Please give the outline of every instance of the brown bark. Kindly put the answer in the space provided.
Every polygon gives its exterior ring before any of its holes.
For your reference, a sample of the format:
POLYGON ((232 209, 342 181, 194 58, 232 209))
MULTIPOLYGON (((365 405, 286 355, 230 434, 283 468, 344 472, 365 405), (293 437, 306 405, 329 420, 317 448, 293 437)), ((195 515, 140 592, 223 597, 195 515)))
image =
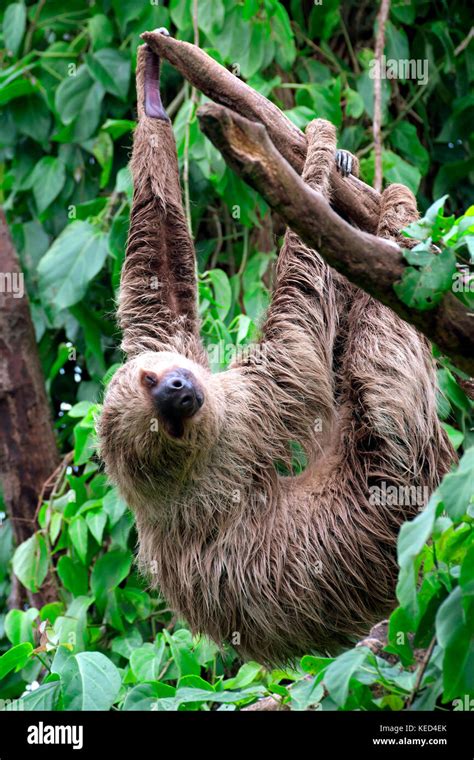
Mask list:
MULTIPOLYGON (((274 145, 299 175, 302 171, 307 150, 306 136, 276 106, 214 60, 197 46, 156 32, 145 32, 142 37, 158 55, 169 61, 193 85, 216 103, 229 107, 236 113, 265 126, 274 145)), ((380 194, 353 175, 344 180, 334 167, 331 178, 332 192, 332 203, 338 212, 358 226, 374 233, 379 215, 380 194)))
MULTIPOLYGON (((16 544, 23 542, 37 529, 36 514, 38 500, 45 482, 58 465, 58 454, 49 409, 26 292, 20 297, 11 292, 3 292, 1 288, 0 296, 0 476, 5 503, 11 520, 16 544)), ((19 261, 10 237, 4 213, 0 208, 0 275, 20 275, 19 261)), ((29 596, 30 602, 36 606, 44 604, 56 598, 51 580, 47 579, 40 592, 29 596)), ((17 598, 13 600, 13 607, 21 601, 17 598)))
POLYGON ((270 139, 264 126, 244 118, 221 106, 210 103, 197 110, 201 129, 221 152, 229 166, 258 191, 267 202, 306 243, 320 252, 329 264, 355 284, 391 308, 406 321, 414 325, 432 341, 465 372, 474 375, 474 317, 452 293, 446 294, 438 306, 429 311, 421 312, 409 308, 398 299, 393 287, 403 274, 405 266, 401 248, 395 244, 354 228, 332 210, 323 196, 310 188, 282 156, 270 139))

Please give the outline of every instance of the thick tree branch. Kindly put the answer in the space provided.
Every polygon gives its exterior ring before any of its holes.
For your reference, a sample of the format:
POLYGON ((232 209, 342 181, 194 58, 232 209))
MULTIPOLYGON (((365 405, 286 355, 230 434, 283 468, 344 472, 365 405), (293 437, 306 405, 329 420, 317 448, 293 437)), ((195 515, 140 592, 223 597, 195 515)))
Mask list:
MULTIPOLYGON (((194 86, 215 102, 230 108, 235 112, 265 126, 272 141, 278 150, 298 173, 301 174, 307 150, 305 135, 272 103, 218 63, 197 46, 156 32, 146 32, 141 35, 143 40, 159 55, 169 61, 194 86)), ((332 203, 340 214, 362 228, 374 232, 379 215, 380 195, 372 188, 353 176, 345 179, 334 169, 331 177, 332 195, 332 203)))
POLYGON ((391 308, 406 321, 413 324, 451 358, 458 367, 471 375, 474 375, 474 318, 453 294, 447 294, 439 305, 430 311, 420 312, 410 309, 400 301, 394 291, 393 286, 401 277, 405 268, 402 250, 395 244, 354 228, 335 213, 323 197, 306 185, 273 144, 264 126, 249 120, 215 104, 206 104, 197 110, 201 128, 222 154, 230 167, 258 191, 267 202, 306 243, 320 252, 329 264, 355 284, 391 308))

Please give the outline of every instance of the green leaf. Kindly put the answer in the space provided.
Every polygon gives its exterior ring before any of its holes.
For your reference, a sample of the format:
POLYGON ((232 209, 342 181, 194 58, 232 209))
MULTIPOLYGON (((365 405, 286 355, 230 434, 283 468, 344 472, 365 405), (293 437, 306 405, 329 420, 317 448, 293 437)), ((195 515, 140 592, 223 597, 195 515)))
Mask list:
POLYGON ((35 645, 33 627, 33 623, 37 618, 39 614, 38 609, 32 608, 25 611, 17 609, 10 610, 6 616, 4 624, 5 632, 9 640, 14 646, 22 643, 28 642, 35 645))
POLYGON ((302 711, 320 703, 324 696, 324 686, 320 683, 316 683, 316 679, 306 680, 308 679, 303 679, 290 687, 291 701, 291 707, 293 710, 302 711))
POLYGON ((436 629, 438 642, 444 651, 443 662, 443 673, 444 701, 448 701, 461 696, 474 693, 474 641, 471 628, 467 626, 464 616, 462 602, 462 595, 460 587, 456 587, 440 607, 436 616, 436 629))
POLYGON ((364 111, 364 102, 361 96, 357 91, 347 88, 345 92, 346 100, 346 116, 357 119, 361 117, 364 111))
POLYGON ((214 269, 206 273, 212 283, 216 305, 216 310, 220 320, 224 320, 230 310, 232 303, 232 291, 227 274, 222 269, 214 269))
POLYGON ((182 629, 175 632, 171 637, 165 628, 163 634, 170 647, 172 656, 178 670, 180 677, 187 675, 200 675, 200 665, 196 656, 196 653, 192 651, 192 637, 189 631, 182 629))
POLYGON ((105 496, 103 502, 103 507, 109 518, 111 528, 112 527, 117 524, 120 519, 126 511, 127 507, 125 501, 120 496, 117 488, 113 487, 105 496))
POLYGON ((124 711, 150 711, 155 709, 157 704, 158 699, 174 697, 176 689, 170 685, 160 682, 146 683, 140 684, 132 689, 128 694, 123 707, 124 711))
POLYGON ((456 451, 459 448, 463 442, 464 438, 464 434, 459 430, 455 428, 447 423, 442 422, 441 425, 447 434, 449 438, 451 444, 456 451))
POLYGON ((19 49, 25 32, 26 24, 26 9, 23 2, 9 4, 5 11, 3 21, 3 34, 4 44, 7 50, 15 56, 19 49))
POLYGON ((84 518, 80 514, 72 519, 69 529, 69 536, 74 547, 75 548, 80 559, 85 566, 87 559, 88 533, 87 524, 84 518))
POLYGON ((236 676, 223 681, 223 685, 225 689, 230 689, 241 688, 247 686, 255 680, 256 680, 258 675, 262 674, 262 667, 259 663, 253 662, 247 662, 241 666, 236 676))
POLYGON ((443 501, 446 510, 450 518, 456 523, 460 522, 467 513, 469 505, 474 503, 474 448, 470 447, 464 454, 456 471, 446 475, 438 489, 438 492, 443 501))
POLYGON ((456 271, 456 259, 454 253, 448 247, 420 270, 411 267, 407 267, 400 282, 394 285, 394 289, 401 301, 408 306, 422 311, 430 309, 437 305, 451 286, 453 275, 456 271))
POLYGON ((114 34, 112 23, 104 14, 98 13, 90 18, 88 21, 88 29, 94 51, 108 46, 112 42, 114 34))
POLYGON ((81 113, 87 101, 87 99, 93 85, 93 81, 86 67, 81 65, 74 76, 70 76, 64 79, 58 87, 55 96, 55 105, 63 123, 67 125, 73 122, 81 113))
POLYGON ((35 690, 27 692, 21 696, 21 701, 22 709, 26 711, 33 711, 37 712, 52 711, 56 711, 61 692, 61 685, 59 679, 48 683, 45 683, 35 690))
POLYGON ((68 607, 64 615, 58 616, 54 623, 54 631, 58 638, 59 643, 67 644, 69 647, 73 647, 74 651, 79 651, 85 647, 88 640, 87 629, 87 611, 94 600, 92 597, 81 596, 74 599, 68 607))
POLYGON ((96 562, 92 571, 91 580, 91 588, 96 598, 96 602, 100 610, 103 611, 108 593, 116 588, 129 574, 132 560, 131 552, 118 549, 114 549, 101 556, 96 562))
POLYGON ((53 305, 59 310, 75 304, 83 298, 89 283, 101 269, 107 256, 107 236, 88 222, 77 220, 66 226, 62 233, 58 236, 41 261, 38 268, 40 293, 45 302, 53 305))
POLYGON ((158 680, 162 675, 163 668, 167 661, 169 656, 165 653, 166 645, 162 636, 158 641, 152 644, 147 642, 142 646, 133 650, 130 656, 130 666, 137 680, 141 682, 158 680))
POLYGON ((102 131, 107 133, 115 140, 120 137, 127 132, 132 131, 135 127, 135 122, 130 120, 122 119, 108 119, 102 126, 102 131))
POLYGON ((38 591, 46 577, 48 570, 48 553, 45 539, 41 533, 36 533, 17 547, 13 557, 13 571, 22 584, 29 590, 34 593, 38 591))
POLYGON ((436 492, 431 498, 424 510, 414 520, 404 523, 401 528, 398 539, 398 561, 400 568, 397 586, 397 597, 408 618, 414 617, 418 611, 418 602, 416 594, 417 573, 416 560, 426 542, 432 533, 440 500, 436 492))
POLYGON ((69 555, 63 555, 59 560, 57 566, 57 571, 62 583, 66 589, 72 593, 75 597, 87 594, 88 588, 88 575, 87 568, 80 562, 73 560, 69 555))
POLYGON ((18 644, 7 651, 4 655, 0 656, 0 682, 9 672, 21 670, 27 663, 33 651, 33 646, 28 642, 26 643, 18 644))
POLYGON ((350 680, 365 661, 371 654, 370 650, 365 646, 361 646, 345 652, 334 660, 327 669, 324 678, 324 683, 332 700, 341 707, 345 705, 349 692, 350 680))
POLYGON ((31 176, 31 184, 37 208, 40 214, 47 209, 60 193, 64 186, 66 178, 66 173, 64 163, 57 158, 50 156, 44 156, 37 164, 31 176))
POLYGON ((393 147, 400 152, 402 156, 412 163, 416 164, 419 168, 422 174, 426 174, 430 162, 429 153, 419 140, 416 127, 408 121, 404 120, 396 124, 390 135, 390 141, 393 147))
POLYGON ((64 710, 98 711, 102 710, 109 711, 118 696, 121 685, 120 673, 114 664, 104 655, 98 652, 79 652, 68 659, 62 671, 61 682, 64 710))
POLYGON ((102 511, 98 511, 94 512, 87 512, 86 519, 87 525, 90 531, 94 537, 98 544, 101 544, 104 530, 107 522, 107 514, 102 511))
POLYGON ((86 64, 89 71, 96 81, 100 83, 106 91, 125 101, 126 99, 130 82, 131 68, 129 55, 123 52, 110 48, 104 48, 94 53, 86 56, 86 64))
POLYGON ((35 93, 37 90, 37 85, 32 83, 30 80, 22 79, 18 79, 10 83, 0 86, 0 106, 5 104, 17 98, 35 93))
POLYGON ((271 17, 270 24, 271 24, 272 36, 275 42, 275 58, 279 65, 284 69, 290 68, 294 61, 296 56, 296 49, 294 39, 293 31, 288 13, 282 4, 278 3, 275 7, 275 11, 271 17))
POLYGON ((113 639, 111 647, 112 651, 129 660, 133 652, 142 645, 143 641, 142 637, 138 630, 133 628, 122 636, 117 636, 113 639))

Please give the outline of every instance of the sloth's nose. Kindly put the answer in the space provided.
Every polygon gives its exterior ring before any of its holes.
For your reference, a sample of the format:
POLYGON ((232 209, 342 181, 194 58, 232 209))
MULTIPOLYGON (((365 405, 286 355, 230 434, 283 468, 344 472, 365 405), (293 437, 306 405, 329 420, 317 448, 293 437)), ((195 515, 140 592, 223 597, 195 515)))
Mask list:
POLYGON ((192 373, 186 370, 173 370, 162 378, 159 382, 152 390, 152 394, 159 411, 163 416, 171 418, 190 418, 201 408, 204 398, 202 393, 192 373))

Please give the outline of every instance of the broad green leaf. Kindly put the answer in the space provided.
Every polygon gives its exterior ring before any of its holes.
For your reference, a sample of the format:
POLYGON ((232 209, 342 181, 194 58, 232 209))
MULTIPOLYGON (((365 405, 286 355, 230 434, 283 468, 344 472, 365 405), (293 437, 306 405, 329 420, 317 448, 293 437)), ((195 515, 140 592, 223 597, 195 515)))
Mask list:
POLYGON ((36 533, 17 547, 13 557, 13 570, 15 574, 20 581, 26 588, 34 593, 38 591, 46 577, 48 570, 48 553, 45 539, 41 533, 36 533))
POLYGON ((31 179, 31 184, 37 208, 40 214, 47 209, 63 189, 66 178, 66 173, 64 163, 57 158, 50 156, 45 156, 39 161, 34 170, 31 179))
POLYGON ((296 56, 296 50, 293 33, 288 13, 282 4, 278 3, 275 7, 275 11, 271 17, 270 24, 271 24, 272 36, 275 42, 275 57, 280 66, 284 69, 288 69, 293 63, 296 56))
POLYGON ((122 636, 117 636, 113 639, 111 647, 112 651, 129 660, 133 652, 143 644, 142 636, 137 629, 133 628, 122 636))
POLYGON ((428 169, 430 161, 429 153, 419 140, 416 128, 413 124, 405 120, 396 124, 390 135, 390 141, 393 147, 400 152, 402 156, 410 162, 416 164, 419 168, 422 174, 425 174, 428 169))
POLYGON ((110 48, 104 48, 86 56, 86 64, 89 71, 96 81, 100 83, 106 91, 114 95, 122 100, 126 100, 128 90, 130 81, 131 69, 129 55, 123 52, 110 48))
POLYGON ((92 597, 81 596, 75 598, 68 607, 64 615, 59 616, 54 623, 54 630, 59 642, 67 645, 75 651, 79 651, 85 648, 88 640, 87 627, 87 611, 94 600, 92 597))
POLYGON ((33 647, 30 642, 25 642, 12 647, 4 654, 0 658, 0 681, 9 673, 13 671, 16 672, 24 667, 32 655, 33 647))
POLYGON ((332 662, 327 669, 324 678, 324 684, 332 700, 342 707, 345 704, 348 697, 351 678, 371 654, 370 650, 366 646, 361 646, 345 652, 332 662))
POLYGON ((130 657, 130 666, 134 674, 138 681, 142 682, 159 680, 163 675, 163 670, 170 655, 165 652, 166 646, 162 636, 159 642, 153 644, 146 643, 132 651, 130 657))
POLYGON ((452 277, 456 270, 456 262, 454 254, 450 249, 446 248, 428 264, 419 270, 412 267, 407 267, 400 282, 394 285, 395 291, 400 299, 408 306, 422 311, 430 309, 436 306, 450 288, 452 283, 452 277))
POLYGON ((461 521, 466 514, 470 504, 474 502, 474 448, 470 447, 464 454, 456 471, 446 475, 438 489, 438 492, 443 500, 444 506, 450 518, 455 522, 461 521))
POLYGON ((112 23, 104 14, 98 13, 89 18, 88 23, 88 29, 94 51, 108 46, 112 42, 114 34, 112 23))
POLYGON ((414 617, 418 611, 418 601, 416 595, 417 572, 416 560, 426 542, 432 533, 440 501, 439 497, 436 492, 431 498, 424 510, 414 520, 404 523, 401 528, 398 539, 398 561, 400 568, 397 586, 397 597, 408 618, 414 617))
POLYGON ((324 686, 320 683, 316 683, 316 679, 306 680, 308 679, 302 679, 290 687, 291 701, 291 709, 299 711, 307 710, 311 707, 319 705, 324 696, 324 686))
POLYGON ((103 611, 105 604, 107 593, 115 589, 129 574, 132 560, 130 551, 123 551, 119 549, 115 549, 99 557, 94 566, 91 577, 91 588, 96 598, 96 602, 100 610, 103 611))
POLYGON ((474 640, 471 627, 467 626, 463 611, 461 587, 456 587, 439 608, 436 618, 436 629, 438 642, 444 651, 443 668, 444 701, 449 701, 455 698, 474 693, 474 640))
POLYGON ((262 667, 259 663, 253 662, 247 662, 241 666, 236 676, 223 681, 223 685, 225 689, 232 689, 241 688, 247 686, 255 680, 257 679, 257 676, 262 674, 262 667))
POLYGON ((26 8, 23 2, 9 4, 5 10, 3 21, 3 37, 5 46, 7 50, 14 55, 18 53, 24 34, 26 26, 26 8))
POLYGON ((64 710, 91 710, 95 711, 110 710, 118 696, 121 684, 120 673, 114 664, 104 655, 98 652, 81 652, 69 658, 62 671, 61 682, 64 710))
POLYGON ((232 305, 232 291, 227 274, 222 269, 214 269, 206 273, 212 283, 216 307, 219 317, 219 319, 223 321, 227 315, 232 305))
POLYGON ((70 76, 64 79, 56 90, 55 99, 55 105, 63 123, 67 125, 73 122, 80 114, 86 104, 87 98, 93 84, 93 80, 85 66, 80 66, 75 75, 70 76))
POLYGON ((74 560, 69 555, 63 555, 59 560, 57 566, 57 572, 60 579, 65 588, 72 593, 75 597, 87 594, 88 588, 88 574, 87 569, 81 562, 74 560))
POLYGON ((188 675, 200 675, 201 668, 195 653, 192 650, 193 644, 192 637, 189 631, 182 629, 175 632, 171 637, 165 628, 163 634, 170 647, 173 659, 178 669, 180 677, 188 675))
POLYGON ((38 89, 36 84, 33 84, 30 80, 18 79, 8 84, 0 85, 0 107, 17 98, 35 93, 38 89))
POLYGON ((125 501, 120 496, 116 487, 110 489, 104 498, 103 503, 103 507, 109 518, 110 526, 112 527, 117 524, 117 523, 126 511, 127 507, 125 501))
POLYGON ((98 544, 102 544, 102 539, 105 526, 107 522, 107 514, 102 510, 100 511, 88 512, 86 515, 86 522, 89 529, 98 544))
POLYGON ((21 643, 29 642, 33 645, 35 644, 33 628, 33 622, 37 619, 39 614, 38 610, 33 607, 25 611, 18 609, 12 609, 6 614, 4 625, 6 634, 9 640, 13 645, 17 645, 21 643))
POLYGON ((41 261, 38 268, 40 293, 45 302, 52 304, 59 310, 75 304, 83 298, 89 283, 101 269, 107 256, 107 239, 104 233, 92 226, 89 222, 81 221, 74 221, 66 227, 53 243, 41 261))
POLYGON ((55 680, 48 683, 45 683, 35 690, 27 692, 21 696, 21 701, 22 709, 26 711, 33 711, 37 712, 54 711, 57 707, 61 692, 61 685, 59 680, 55 680))
POLYGON ((108 119, 102 126, 102 131, 107 133, 111 136, 114 141, 126 133, 132 131, 135 127, 135 122, 130 120, 122 119, 108 119))
POLYGON ((72 519, 69 529, 69 536, 74 547, 81 561, 85 565, 87 560, 88 534, 87 524, 84 518, 80 514, 72 519))
POLYGON ((124 711, 151 711, 156 709, 156 704, 158 699, 175 697, 176 689, 170 685, 160 682, 146 683, 140 684, 132 689, 128 694, 123 707, 124 711))

